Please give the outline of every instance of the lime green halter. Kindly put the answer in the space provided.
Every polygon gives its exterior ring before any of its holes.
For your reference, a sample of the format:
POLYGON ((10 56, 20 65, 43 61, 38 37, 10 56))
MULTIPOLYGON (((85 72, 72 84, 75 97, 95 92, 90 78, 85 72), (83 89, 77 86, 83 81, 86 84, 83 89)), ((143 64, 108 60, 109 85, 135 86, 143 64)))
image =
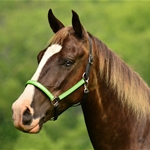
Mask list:
MULTIPOLYGON (((47 88, 40 83, 36 81, 32 80, 28 80, 26 83, 26 84, 30 84, 33 85, 39 89, 44 93, 46 94, 48 98, 52 101, 56 98, 47 88)), ((56 97, 60 100, 61 100, 68 96, 69 95, 77 89, 84 84, 85 84, 86 81, 83 79, 81 79, 78 83, 73 86, 65 92, 58 96, 56 97)))

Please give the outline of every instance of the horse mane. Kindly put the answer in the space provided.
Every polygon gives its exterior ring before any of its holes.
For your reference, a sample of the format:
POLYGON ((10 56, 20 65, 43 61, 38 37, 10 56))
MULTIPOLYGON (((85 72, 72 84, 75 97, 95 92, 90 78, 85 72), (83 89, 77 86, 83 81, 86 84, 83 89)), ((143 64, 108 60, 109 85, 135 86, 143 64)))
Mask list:
POLYGON ((117 94, 118 100, 120 100, 123 105, 126 104, 128 107, 136 116, 141 117, 145 116, 150 115, 150 108, 149 104, 150 96, 150 90, 148 86, 139 75, 135 72, 127 65, 112 51, 103 43, 95 37, 93 37, 93 41, 96 42, 99 58, 99 64, 100 76, 111 89, 117 94))

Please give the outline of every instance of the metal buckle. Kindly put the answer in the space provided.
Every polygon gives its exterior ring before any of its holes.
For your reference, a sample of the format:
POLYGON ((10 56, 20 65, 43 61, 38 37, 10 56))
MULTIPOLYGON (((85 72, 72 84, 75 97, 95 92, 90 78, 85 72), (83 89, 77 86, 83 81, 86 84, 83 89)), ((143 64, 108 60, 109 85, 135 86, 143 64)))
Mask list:
POLYGON ((92 65, 93 63, 93 57, 91 53, 89 56, 89 64, 92 65))
POLYGON ((54 117, 51 118, 50 121, 55 121, 56 120, 58 116, 57 115, 57 107, 59 104, 59 102, 60 100, 58 96, 56 97, 52 100, 52 104, 54 107, 54 117))
POLYGON ((59 101, 60 101, 59 97, 55 97, 52 101, 53 106, 56 107, 59 105, 59 101))
POLYGON ((82 77, 87 85, 88 82, 89 80, 90 79, 86 77, 86 72, 84 72, 82 76, 82 77))
POLYGON ((84 87, 84 92, 85 94, 89 93, 89 91, 87 85, 89 81, 89 78, 86 78, 86 73, 84 71, 82 78, 83 76, 84 82, 85 80, 84 87))
POLYGON ((89 91, 86 84, 84 84, 84 92, 85 94, 89 93, 89 91))

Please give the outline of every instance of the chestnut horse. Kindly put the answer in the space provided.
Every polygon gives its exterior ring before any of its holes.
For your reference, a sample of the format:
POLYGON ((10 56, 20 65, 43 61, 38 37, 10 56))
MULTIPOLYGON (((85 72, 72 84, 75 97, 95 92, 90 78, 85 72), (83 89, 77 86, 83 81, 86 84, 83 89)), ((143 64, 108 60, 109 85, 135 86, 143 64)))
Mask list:
POLYGON ((94 149, 99 150, 150 150, 150 90, 146 83, 128 66, 113 52, 102 42, 85 30, 81 23, 78 14, 72 10, 72 26, 66 27, 54 16, 50 8, 48 15, 50 25, 55 34, 50 41, 48 46, 38 54, 38 59, 39 65, 34 75, 26 84, 25 90, 17 100, 12 104, 14 126, 21 131, 28 133, 37 133, 41 130, 43 123, 49 120, 56 120, 59 115, 71 106, 81 104, 84 115, 85 121, 90 138, 93 145, 94 149))

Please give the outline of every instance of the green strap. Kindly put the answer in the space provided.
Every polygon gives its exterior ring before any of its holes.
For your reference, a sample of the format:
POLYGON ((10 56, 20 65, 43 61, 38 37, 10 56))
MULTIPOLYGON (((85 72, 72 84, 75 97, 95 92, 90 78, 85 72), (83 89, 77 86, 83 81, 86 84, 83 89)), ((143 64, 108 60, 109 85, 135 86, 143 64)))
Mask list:
POLYGON ((60 100, 61 100, 69 95, 81 86, 85 83, 84 79, 82 79, 72 87, 65 92, 63 93, 59 96, 58 96, 60 100))
MULTIPOLYGON (((44 86, 40 83, 36 81, 32 80, 28 80, 26 83, 26 85, 29 84, 33 85, 38 88, 48 96, 51 101, 54 100, 55 96, 44 86)), ((68 96, 69 95, 77 89, 84 84, 85 84, 84 78, 83 80, 82 78, 79 82, 65 92, 58 96, 59 99, 61 100, 68 96)))
POLYGON ((26 85, 29 84, 33 85, 37 87, 43 92, 51 99, 49 100, 53 100, 54 99, 54 95, 53 97, 52 93, 50 93, 48 89, 40 83, 36 81, 32 80, 28 80, 26 83, 26 85))

